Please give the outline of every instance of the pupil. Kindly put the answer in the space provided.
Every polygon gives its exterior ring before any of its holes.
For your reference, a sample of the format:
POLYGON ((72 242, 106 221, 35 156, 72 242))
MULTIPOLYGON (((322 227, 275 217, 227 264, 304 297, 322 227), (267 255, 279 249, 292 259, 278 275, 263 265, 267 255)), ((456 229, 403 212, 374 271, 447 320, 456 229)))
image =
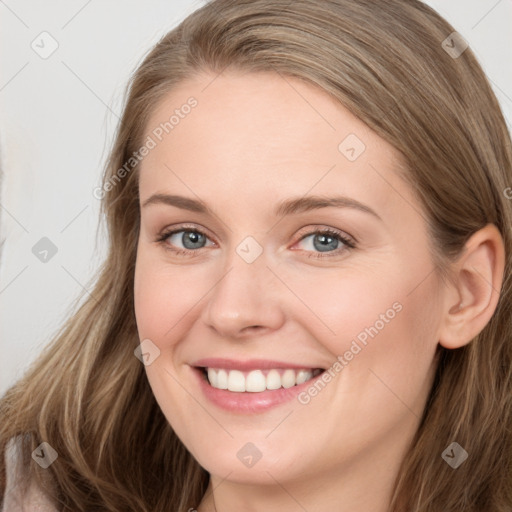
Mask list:
POLYGON ((321 234, 323 235, 318 235, 315 239, 314 245, 316 249, 322 252, 326 252, 326 250, 333 249, 335 250, 337 247, 336 248, 337 239, 329 235, 321 234), (334 242, 334 247, 329 247, 329 243, 331 243, 334 242), (316 242, 317 238, 320 242, 317 246, 316 242))
POLYGON ((199 233, 195 232, 186 232, 189 234, 184 234, 182 239, 183 243, 186 248, 198 248, 195 246, 200 244, 202 241, 203 235, 199 233), (190 247, 190 243, 191 244, 193 245, 190 247))

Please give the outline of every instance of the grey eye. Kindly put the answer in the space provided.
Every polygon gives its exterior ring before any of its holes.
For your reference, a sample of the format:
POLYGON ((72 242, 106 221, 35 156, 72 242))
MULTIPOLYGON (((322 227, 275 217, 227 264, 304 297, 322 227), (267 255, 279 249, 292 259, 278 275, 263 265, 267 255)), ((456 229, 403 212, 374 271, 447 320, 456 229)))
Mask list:
POLYGON ((190 230, 182 230, 174 233, 168 237, 171 244, 179 246, 178 241, 183 244, 182 248, 187 249, 196 249, 204 247, 207 237, 204 235, 198 232, 190 230))

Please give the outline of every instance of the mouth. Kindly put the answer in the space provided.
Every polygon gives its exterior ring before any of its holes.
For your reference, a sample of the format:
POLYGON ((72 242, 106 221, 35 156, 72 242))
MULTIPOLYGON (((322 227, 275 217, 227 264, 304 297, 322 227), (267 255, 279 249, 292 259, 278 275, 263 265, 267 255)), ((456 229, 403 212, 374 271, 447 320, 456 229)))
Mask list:
POLYGON ((259 393, 267 391, 274 391, 282 388, 286 389, 303 384, 313 379, 325 371, 323 368, 270 368, 254 369, 250 371, 244 371, 233 369, 209 367, 196 367, 202 374, 204 379, 212 388, 229 391, 237 393, 259 393))

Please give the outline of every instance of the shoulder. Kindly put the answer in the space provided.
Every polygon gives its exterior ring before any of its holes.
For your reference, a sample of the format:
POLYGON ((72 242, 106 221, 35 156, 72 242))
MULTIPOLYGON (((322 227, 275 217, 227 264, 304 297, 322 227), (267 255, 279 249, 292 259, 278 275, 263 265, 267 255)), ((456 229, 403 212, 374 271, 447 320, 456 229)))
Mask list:
POLYGON ((5 494, 3 500, 2 512, 58 512, 58 510, 51 502, 33 480, 27 483, 27 471, 22 457, 21 446, 21 437, 17 438, 11 438, 6 448, 5 455, 6 474, 7 476, 5 494))

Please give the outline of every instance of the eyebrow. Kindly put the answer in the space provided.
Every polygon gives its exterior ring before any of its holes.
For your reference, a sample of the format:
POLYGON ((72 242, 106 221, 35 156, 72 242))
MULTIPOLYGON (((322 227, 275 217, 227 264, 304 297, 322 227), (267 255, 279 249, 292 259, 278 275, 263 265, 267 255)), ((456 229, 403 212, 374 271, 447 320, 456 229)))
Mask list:
MULTIPOLYGON (((274 216, 286 216, 329 207, 344 208, 350 208, 358 210, 371 215, 382 221, 382 218, 370 207, 352 198, 341 196, 327 197, 315 195, 288 199, 278 204, 274 211, 274 216)), ((202 201, 182 196, 158 193, 151 195, 142 205, 142 209, 153 204, 163 204, 203 214, 213 215, 211 209, 202 201)))

